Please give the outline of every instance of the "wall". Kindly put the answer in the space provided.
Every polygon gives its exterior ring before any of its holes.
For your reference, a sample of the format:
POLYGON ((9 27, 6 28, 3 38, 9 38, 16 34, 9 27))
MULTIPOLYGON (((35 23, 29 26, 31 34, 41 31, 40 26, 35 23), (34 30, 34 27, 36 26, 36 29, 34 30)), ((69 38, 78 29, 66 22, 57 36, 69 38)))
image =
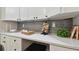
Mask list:
POLYGON ((73 19, 73 25, 79 25, 79 16, 75 17, 73 19))
MULTIPOLYGON (((24 28, 28 30, 33 30, 39 32, 41 31, 42 27, 43 21, 33 21, 27 22, 28 21, 24 22, 18 23, 18 29, 22 29, 22 25, 25 24, 24 28)), ((50 21, 47 22, 50 23, 50 21)))
MULTIPOLYGON (((11 29, 17 29, 17 27, 20 31, 22 28, 22 24, 25 24, 25 27, 24 28, 28 30, 33 30, 37 32, 41 32, 42 26, 42 25, 44 21, 40 21, 36 22, 38 21, 34 21, 26 22, 28 21, 24 22, 18 23, 18 26, 16 22, 10 22, 6 21, 8 22, 2 21, 0 19, 0 32, 4 32, 5 30, 5 32, 10 30, 11 29)), ((70 29, 72 28, 73 23, 75 24, 79 24, 78 19, 79 17, 77 18, 72 19, 74 20, 70 19, 62 20, 52 20, 48 21, 50 28, 50 32, 55 33, 56 33, 56 32, 60 27, 64 27, 70 29), (52 27, 52 22, 55 22, 56 23, 56 27, 52 27), (76 22, 72 22, 74 21, 76 22), (77 19, 75 20, 74 19, 77 19)))
POLYGON ((52 33, 56 33, 58 29, 62 28, 63 27, 69 29, 67 30, 71 30, 73 25, 73 20, 71 19, 67 19, 65 20, 61 20, 51 21, 56 23, 56 27, 51 27, 51 31, 52 33))
POLYGON ((10 30, 11 29, 17 29, 17 23, 15 22, 5 21, 1 21, 0 19, 0 32, 6 32, 10 30))
MULTIPOLYGON (((67 19, 65 20, 52 20, 48 21, 50 28, 50 32, 55 33, 56 33, 56 32, 59 28, 64 27, 70 29, 71 29, 73 24, 73 20, 71 19, 67 19), (55 22, 56 23, 56 27, 52 27, 52 22, 55 22)), ((43 21, 37 21, 39 22, 35 21, 29 22, 25 21, 25 22, 18 23, 18 29, 21 30, 22 28, 22 24, 25 24, 24 28, 28 30, 33 30, 37 32, 41 32, 42 26, 43 21)))

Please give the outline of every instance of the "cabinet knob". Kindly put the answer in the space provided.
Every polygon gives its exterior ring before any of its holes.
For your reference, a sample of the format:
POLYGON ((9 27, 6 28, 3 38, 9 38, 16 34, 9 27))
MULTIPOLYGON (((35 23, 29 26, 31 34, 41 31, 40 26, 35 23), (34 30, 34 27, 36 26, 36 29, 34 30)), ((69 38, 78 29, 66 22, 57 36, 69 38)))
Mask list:
POLYGON ((3 41, 3 43, 6 43, 6 41, 3 41))
POLYGON ((44 17, 49 17, 47 15, 44 17))
POLYGON ((13 50, 16 51, 16 49, 13 50))
POLYGON ((21 18, 18 18, 17 21, 21 21, 21 18))
POLYGON ((34 18, 35 20, 35 17, 34 18))
POLYGON ((16 42, 16 40, 13 41, 16 42))
POLYGON ((38 18, 37 16, 36 19, 38 18))
POLYGON ((5 39, 7 37, 2 37, 5 39))

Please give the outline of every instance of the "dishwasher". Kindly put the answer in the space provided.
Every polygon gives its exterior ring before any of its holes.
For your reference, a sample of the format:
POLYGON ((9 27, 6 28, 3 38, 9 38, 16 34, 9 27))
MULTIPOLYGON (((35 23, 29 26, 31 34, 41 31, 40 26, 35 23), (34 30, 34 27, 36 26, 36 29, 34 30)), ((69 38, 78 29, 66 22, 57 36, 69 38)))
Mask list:
POLYGON ((47 45, 40 44, 36 43, 32 43, 29 47, 24 50, 25 51, 47 51, 47 47, 48 49, 47 45))

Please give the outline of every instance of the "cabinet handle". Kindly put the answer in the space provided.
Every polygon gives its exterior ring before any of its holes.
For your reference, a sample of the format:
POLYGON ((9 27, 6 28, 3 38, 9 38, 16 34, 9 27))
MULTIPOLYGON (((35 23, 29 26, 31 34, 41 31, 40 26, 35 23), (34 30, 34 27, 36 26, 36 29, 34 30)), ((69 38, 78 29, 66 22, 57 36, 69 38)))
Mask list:
POLYGON ((13 41, 16 42, 16 40, 13 41))
POLYGON ((36 19, 38 18, 37 16, 36 19))
POLYGON ((6 43, 6 41, 3 41, 3 43, 6 43))
POLYGON ((13 50, 16 51, 16 49, 13 50))
POLYGON ((34 18, 35 20, 35 17, 34 18))
POLYGON ((44 17, 49 17, 47 15, 44 17))
POLYGON ((21 18, 18 18, 17 21, 21 21, 21 18))
POLYGON ((5 39, 7 37, 2 37, 5 39))

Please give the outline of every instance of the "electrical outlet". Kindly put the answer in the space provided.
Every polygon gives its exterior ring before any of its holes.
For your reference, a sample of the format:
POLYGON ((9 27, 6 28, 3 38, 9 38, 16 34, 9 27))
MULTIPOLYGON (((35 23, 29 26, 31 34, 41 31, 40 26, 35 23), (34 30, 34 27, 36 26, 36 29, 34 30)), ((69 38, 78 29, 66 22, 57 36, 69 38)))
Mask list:
POLYGON ((24 24, 21 26, 24 27, 26 25, 24 24))
POLYGON ((52 22, 52 27, 56 27, 56 26, 55 22, 52 22))

